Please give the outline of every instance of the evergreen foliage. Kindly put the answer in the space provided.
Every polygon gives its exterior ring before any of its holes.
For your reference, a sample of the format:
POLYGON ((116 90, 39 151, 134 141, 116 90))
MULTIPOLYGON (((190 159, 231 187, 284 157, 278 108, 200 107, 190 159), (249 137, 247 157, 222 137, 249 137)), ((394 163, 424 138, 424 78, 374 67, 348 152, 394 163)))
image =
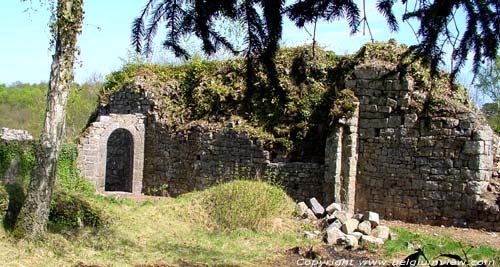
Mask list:
MULTIPOLYGON (((208 56, 223 48, 237 53, 229 40, 216 25, 220 20, 240 21, 246 31, 245 36, 246 46, 243 52, 246 59, 246 85, 251 99, 255 90, 256 70, 263 66, 271 87, 265 89, 277 100, 273 103, 281 110, 286 103, 288 95, 281 86, 276 65, 276 57, 282 33, 283 18, 287 16, 301 28, 307 23, 315 23, 319 20, 331 21, 342 19, 347 20, 352 33, 357 32, 361 22, 359 5, 351 0, 330 1, 326 0, 297 0, 287 6, 284 0, 272 1, 240 0, 208 1, 173 0, 147 0, 144 9, 134 21, 132 28, 132 42, 137 52, 149 53, 159 25, 165 23, 167 30, 164 47, 171 50, 178 56, 188 58, 189 54, 180 44, 181 37, 193 34, 202 41, 202 49, 208 56)), ((500 37, 500 2, 496 0, 477 1, 401 0, 402 4, 406 5, 403 21, 414 19, 421 22, 416 34, 421 40, 419 44, 411 47, 409 54, 415 55, 414 60, 420 59, 431 67, 432 74, 436 74, 444 55, 444 44, 450 44, 453 48, 452 56, 453 62, 452 78, 463 67, 469 54, 473 53, 473 69, 476 75, 483 60, 493 60, 497 54, 500 37), (456 23, 456 16, 465 15, 467 23, 465 31, 461 32, 456 23)), ((377 0, 377 9, 386 19, 391 31, 399 30, 398 21, 393 12, 394 5, 400 1, 392 0, 377 0)))

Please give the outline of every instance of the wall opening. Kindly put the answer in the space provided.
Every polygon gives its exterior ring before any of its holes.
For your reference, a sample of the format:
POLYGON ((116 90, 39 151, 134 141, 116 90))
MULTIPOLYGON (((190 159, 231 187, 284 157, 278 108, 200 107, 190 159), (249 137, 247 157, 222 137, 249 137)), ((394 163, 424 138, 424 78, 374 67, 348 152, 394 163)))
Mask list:
POLYGON ((116 129, 109 137, 107 143, 106 168, 105 183, 105 191, 115 191, 132 192, 133 188, 133 171, 134 147, 132 134, 127 129, 116 129))

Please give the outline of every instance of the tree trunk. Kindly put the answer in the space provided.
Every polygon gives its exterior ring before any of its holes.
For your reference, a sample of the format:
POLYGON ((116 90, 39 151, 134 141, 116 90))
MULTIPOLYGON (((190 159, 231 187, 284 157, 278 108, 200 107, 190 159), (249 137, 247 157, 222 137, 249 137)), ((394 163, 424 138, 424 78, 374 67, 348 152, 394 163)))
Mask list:
POLYGON ((35 163, 32 171, 32 175, 26 198, 15 225, 14 234, 20 238, 32 239, 41 236, 46 233, 51 201, 57 168, 58 156, 64 135, 66 107, 71 85, 73 81, 73 69, 76 53, 78 49, 76 45, 77 37, 81 30, 83 15, 82 0, 58 0, 55 12, 55 20, 51 25, 53 36, 53 43, 55 47, 51 69, 44 126, 40 138, 40 144, 37 150, 35 163))

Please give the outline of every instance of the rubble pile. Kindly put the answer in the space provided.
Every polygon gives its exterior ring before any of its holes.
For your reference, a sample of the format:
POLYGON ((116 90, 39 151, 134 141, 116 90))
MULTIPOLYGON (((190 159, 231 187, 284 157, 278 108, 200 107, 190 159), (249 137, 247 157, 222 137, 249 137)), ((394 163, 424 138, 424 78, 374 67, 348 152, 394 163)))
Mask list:
POLYGON ((390 232, 390 230, 387 226, 381 225, 378 213, 367 211, 363 213, 352 214, 344 210, 340 203, 333 203, 325 208, 318 202, 316 198, 311 198, 304 202, 301 202, 296 205, 296 214, 304 221, 318 225, 319 230, 313 232, 307 231, 304 232, 305 237, 311 239, 322 237, 325 243, 332 245, 340 245, 346 248, 355 249, 361 244, 368 244, 380 246, 383 245, 385 240, 396 238, 396 235, 390 232))

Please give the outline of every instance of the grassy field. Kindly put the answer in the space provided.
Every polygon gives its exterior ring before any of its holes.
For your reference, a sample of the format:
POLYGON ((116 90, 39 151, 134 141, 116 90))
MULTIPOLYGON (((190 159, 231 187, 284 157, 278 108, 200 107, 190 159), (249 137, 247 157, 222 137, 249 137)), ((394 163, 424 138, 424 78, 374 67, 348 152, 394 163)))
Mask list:
POLYGON ((301 226, 289 217, 271 219, 264 225, 255 230, 241 229, 227 231, 214 228, 215 222, 208 212, 205 204, 201 202, 207 191, 188 194, 178 198, 147 201, 139 204, 129 200, 116 201, 111 198, 92 197, 93 204, 103 209, 107 214, 109 225, 100 229, 84 228, 76 230, 53 229, 45 239, 31 243, 13 240, 5 230, 0 227, 0 266, 75 266, 81 263, 103 266, 135 266, 141 264, 171 264, 183 266, 198 263, 205 263, 211 266, 265 266, 267 261, 273 260, 286 249, 295 246, 308 244, 301 236, 301 226))
MULTIPOLYGON (((287 251, 294 247, 312 248, 316 251, 329 252, 320 254, 323 260, 335 256, 333 250, 324 248, 320 240, 309 241, 303 238, 303 229, 313 229, 312 225, 305 225, 293 218, 292 211, 295 203, 275 189, 268 187, 261 182, 238 181, 231 184, 224 184, 204 191, 191 193, 175 198, 152 198, 139 203, 128 199, 124 200, 113 197, 86 195, 80 196, 95 208, 103 211, 105 224, 96 228, 92 227, 68 228, 52 223, 49 234, 42 240, 30 243, 14 240, 4 228, 0 226, 0 266, 68 266, 72 267, 131 266, 143 267, 192 266, 295 266, 298 255, 291 255, 287 251), (266 199, 271 202, 266 212, 256 213, 256 208, 263 206, 262 195, 267 195, 266 199), (262 216, 262 220, 254 221, 255 216, 262 216), (245 211, 254 215, 245 217, 245 211), (229 200, 221 203, 220 198, 229 200)), ((429 259, 434 258, 441 253, 454 253, 462 256, 461 250, 470 246, 449 239, 417 234, 401 228, 391 229, 399 235, 399 239, 387 242, 383 248, 368 247, 373 252, 371 257, 389 260, 401 260, 413 253, 416 247, 422 247, 429 259), (410 242, 414 247, 409 249, 410 242)), ((484 246, 478 246, 468 252, 469 260, 494 259, 500 264, 500 251, 484 246)), ((355 256, 358 252, 354 251, 347 255, 355 256)), ((366 245, 358 253, 366 252, 366 245)))

